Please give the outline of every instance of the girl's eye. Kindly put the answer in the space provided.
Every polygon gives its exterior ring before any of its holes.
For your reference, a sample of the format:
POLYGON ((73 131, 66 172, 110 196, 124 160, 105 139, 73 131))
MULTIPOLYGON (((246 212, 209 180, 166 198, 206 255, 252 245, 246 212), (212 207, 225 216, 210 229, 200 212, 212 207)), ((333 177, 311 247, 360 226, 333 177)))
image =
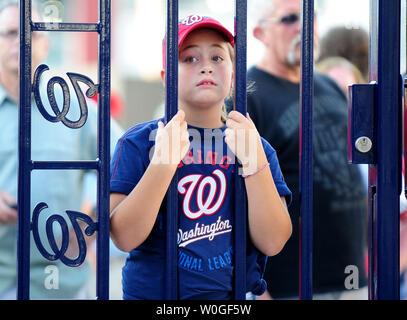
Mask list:
POLYGON ((196 62, 197 60, 197 58, 192 56, 186 58, 185 57, 184 62, 191 63, 196 62))
POLYGON ((218 62, 223 61, 223 58, 220 56, 214 56, 212 59, 213 61, 218 62))

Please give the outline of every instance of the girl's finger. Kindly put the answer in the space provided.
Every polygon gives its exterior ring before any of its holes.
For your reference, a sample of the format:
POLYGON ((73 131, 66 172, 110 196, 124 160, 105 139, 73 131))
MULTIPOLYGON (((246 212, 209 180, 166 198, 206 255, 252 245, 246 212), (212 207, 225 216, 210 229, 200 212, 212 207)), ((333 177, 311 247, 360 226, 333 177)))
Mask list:
POLYGON ((226 138, 226 136, 228 136, 232 135, 234 131, 234 130, 230 128, 226 128, 224 132, 226 138))
POLYGON ((186 129, 185 131, 183 131, 182 135, 182 139, 187 140, 189 139, 189 133, 186 129))
POLYGON ((180 123, 185 119, 185 115, 184 111, 183 111, 179 109, 178 111, 171 119, 168 123, 180 123))
POLYGON ((252 119, 251 118, 249 113, 247 111, 247 116, 246 117, 247 119, 254 128, 255 126, 255 125, 252 119))
POLYGON ((228 120, 227 118, 226 125, 229 128, 237 128, 239 126, 239 122, 238 122, 234 120, 229 118, 228 120))
POLYGON ((234 121, 239 122, 243 121, 246 118, 239 112, 234 110, 229 113, 228 118, 234 120, 234 121))
POLYGON ((187 131, 187 122, 185 121, 184 120, 181 124, 181 128, 183 131, 187 131))
POLYGON ((182 122, 185 118, 185 112, 182 110, 180 108, 173 118, 173 119, 177 119, 175 120, 182 122))
POLYGON ((234 139, 233 135, 229 135, 225 136, 225 143, 230 146, 233 142, 234 140, 234 139))

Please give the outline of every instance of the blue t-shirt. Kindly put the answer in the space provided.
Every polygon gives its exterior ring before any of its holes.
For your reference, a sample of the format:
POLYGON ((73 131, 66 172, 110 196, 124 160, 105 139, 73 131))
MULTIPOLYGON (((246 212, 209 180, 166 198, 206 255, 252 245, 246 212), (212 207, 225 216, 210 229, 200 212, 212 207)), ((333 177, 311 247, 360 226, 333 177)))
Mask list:
MULTIPOLYGON (((235 157, 224 141, 224 132, 226 126, 216 129, 206 129, 188 126, 191 144, 190 149, 178 167, 178 206, 179 210, 178 247, 178 286, 180 299, 221 300, 232 299, 233 273, 233 243, 234 183, 236 166, 234 162, 235 157)), ((123 299, 164 299, 165 249, 165 227, 163 220, 166 210, 166 196, 160 208, 156 222, 148 238, 139 246, 130 252, 123 270, 123 299)), ((158 119, 130 128, 118 142, 111 164, 111 191, 128 195, 142 177, 149 164, 153 149, 158 119)), ((247 252, 247 290, 259 295, 265 291, 266 284, 262 277, 267 258, 253 246, 248 235, 247 252)), ((291 198, 291 193, 284 181, 275 151, 267 141, 261 139, 267 156, 276 187, 280 195, 291 198)))

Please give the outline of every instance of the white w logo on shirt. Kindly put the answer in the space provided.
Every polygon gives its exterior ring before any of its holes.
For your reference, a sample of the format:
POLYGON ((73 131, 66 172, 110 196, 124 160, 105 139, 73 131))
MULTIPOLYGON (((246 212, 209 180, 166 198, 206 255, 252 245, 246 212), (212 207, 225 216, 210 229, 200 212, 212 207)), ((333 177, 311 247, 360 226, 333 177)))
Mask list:
POLYGON ((212 174, 218 177, 220 185, 220 191, 217 199, 215 203, 214 202, 218 188, 218 184, 213 176, 207 176, 202 179, 203 175, 199 174, 194 174, 186 176, 179 181, 178 188, 179 193, 185 195, 183 203, 183 211, 186 216, 191 219, 196 219, 200 217, 204 214, 207 215, 211 215, 218 211, 224 200, 226 193, 227 186, 225 174, 220 169, 215 169, 212 174), (198 186, 196 197, 196 203, 199 210, 195 212, 191 212, 190 205, 191 199, 197 186, 198 186), (209 192, 205 200, 203 199, 204 195, 204 191, 207 186, 209 186, 209 192), (184 187, 188 184, 190 184, 188 188, 184 187))

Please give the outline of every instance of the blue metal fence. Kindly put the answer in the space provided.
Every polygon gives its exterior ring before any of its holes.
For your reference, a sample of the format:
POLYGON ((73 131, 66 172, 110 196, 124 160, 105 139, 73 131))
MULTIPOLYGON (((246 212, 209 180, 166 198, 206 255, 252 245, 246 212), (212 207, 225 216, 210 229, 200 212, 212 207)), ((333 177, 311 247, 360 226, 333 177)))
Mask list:
POLYGON ((313 227, 313 155, 312 132, 313 110, 313 57, 314 43, 313 39, 314 23, 314 0, 303 0, 302 5, 302 16, 301 69, 300 98, 300 147, 299 154, 300 159, 299 188, 301 206, 300 211, 300 255, 299 259, 300 265, 299 286, 300 290, 299 295, 300 299, 308 300, 312 299, 312 287, 313 227))
POLYGON ((365 85, 353 85, 351 89, 349 139, 349 152, 352 163, 369 163, 368 217, 369 215, 368 232, 369 241, 368 248, 368 261, 369 299, 400 299, 400 266, 399 225, 400 209, 399 198, 401 191, 401 156, 402 146, 401 142, 402 114, 401 100, 402 96, 402 82, 400 71, 400 0, 370 0, 370 41, 369 84, 365 85))
MULTIPOLYGON (((166 111, 165 115, 167 123, 178 112, 178 0, 167 0, 167 21, 166 44, 166 111)), ((178 298, 178 259, 177 248, 178 216, 177 186, 178 180, 177 171, 172 180, 167 193, 167 203, 166 228, 166 278, 165 287, 166 299, 175 300, 178 298)))
MULTIPOLYGON (((245 300, 246 294, 246 238, 247 234, 246 230, 247 204, 246 189, 242 178, 238 174, 239 170, 236 170, 235 185, 234 189, 235 191, 235 213, 234 253, 235 270, 234 279, 234 298, 237 300, 245 300)), ((247 111, 246 95, 247 87, 246 75, 247 61, 246 53, 247 33, 247 0, 235 0, 235 71, 234 100, 235 109, 244 115, 247 111)), ((234 163, 238 163, 236 159, 234 163)))
MULTIPOLYGON (((166 121, 168 121, 177 113, 178 107, 178 0, 167 0, 166 52, 166 121)), ((236 178, 235 192, 242 196, 236 197, 235 211, 234 258, 235 265, 234 284, 234 297, 238 300, 245 300, 246 294, 246 206, 241 204, 246 202, 244 183, 236 170, 237 180, 236 178)), ((166 299, 175 300, 178 296, 177 257, 177 241, 178 219, 177 196, 177 175, 175 174, 167 193, 167 202, 168 213, 166 217, 166 226, 167 230, 166 237, 166 299)), ((236 110, 246 115, 246 70, 247 14, 247 0, 235 0, 235 57, 236 61, 234 94, 236 110)))
POLYGON ((369 179, 372 185, 376 187, 375 201, 373 203, 373 219, 372 223, 373 229, 373 283, 370 284, 373 289, 373 299, 400 299, 399 265, 399 217, 400 213, 399 200, 401 189, 401 101, 400 52, 400 1, 371 0, 372 13, 371 18, 371 38, 378 47, 371 47, 370 74, 370 80, 377 83, 375 96, 376 100, 376 115, 375 124, 377 129, 376 136, 377 154, 376 163, 370 168, 369 179))
POLYGON ((29 299, 30 277, 30 231, 41 254, 49 260, 60 260, 70 266, 77 266, 85 259, 86 247, 82 233, 76 221, 81 220, 88 224, 85 234, 90 235, 97 231, 97 299, 109 299, 109 210, 110 150, 110 19, 111 7, 110 0, 99 0, 99 22, 94 24, 86 23, 36 23, 31 20, 32 6, 31 0, 20 0, 20 68, 21 72, 20 83, 19 134, 18 213, 18 274, 17 299, 29 299), (99 32, 99 67, 98 72, 99 84, 95 85, 89 78, 76 74, 68 74, 73 84, 80 103, 81 117, 77 122, 72 122, 64 118, 70 106, 65 98, 62 112, 53 103, 52 83, 59 83, 63 89, 64 97, 68 88, 62 77, 53 77, 48 84, 48 96, 55 116, 48 115, 42 105, 38 94, 39 78, 42 72, 49 68, 44 65, 39 66, 35 72, 34 83, 31 85, 31 47, 33 31, 99 32), (68 229, 62 216, 56 215, 49 217, 46 223, 48 240, 54 254, 48 253, 42 245, 37 232, 37 220, 39 212, 46 206, 45 202, 37 205, 33 213, 33 220, 31 221, 30 202, 31 174, 33 170, 97 170, 98 174, 97 195, 97 222, 93 222, 86 214, 66 210, 77 235, 80 251, 77 259, 71 260, 63 255, 67 247, 68 229), (89 89, 86 94, 90 97, 99 92, 98 103, 98 147, 96 160, 78 161, 32 161, 31 156, 31 97, 33 92, 39 110, 47 120, 54 122, 60 121, 65 125, 73 130, 80 128, 86 121, 87 113, 87 108, 85 100, 77 83, 79 81, 88 85, 89 89), (59 223, 63 232, 61 249, 57 247, 51 231, 54 220, 59 223))
MULTIPOLYGON (((29 299, 30 231, 35 236, 36 216, 45 204, 39 204, 34 211, 32 222, 30 210, 30 193, 31 171, 36 170, 67 169, 73 170, 93 169, 98 171, 97 223, 93 222, 82 213, 71 212, 71 221, 84 220, 89 226, 89 234, 97 230, 97 299, 108 299, 109 293, 108 281, 109 261, 109 207, 110 109, 110 19, 111 7, 110 0, 99 0, 99 23, 61 23, 52 27, 42 22, 34 23, 31 19, 31 0, 20 0, 20 68, 21 72, 20 87, 19 148, 18 233, 18 299, 29 299), (88 84, 91 89, 88 95, 99 92, 98 159, 91 161, 31 161, 31 95, 39 86, 38 80, 31 84, 31 37, 33 31, 99 32, 99 84, 95 85, 86 77, 72 73, 73 79, 88 84)), ((370 191, 371 233, 369 249, 370 299, 397 299, 399 295, 399 250, 398 197, 400 193, 401 117, 401 84, 399 72, 400 54, 399 48, 400 38, 399 30, 400 4, 398 0, 371 0, 371 40, 370 80, 375 81, 370 88, 374 103, 374 126, 378 127, 372 138, 376 154, 370 170, 370 191)), ((300 156, 301 233, 300 242, 300 299, 312 299, 312 238, 313 226, 312 154, 313 54, 314 0, 302 0, 301 105, 300 156)), ((166 75, 166 122, 177 113, 178 63, 178 0, 167 0, 166 75)), ((168 214, 166 218, 167 235, 166 260, 166 299, 178 299, 177 252, 177 176, 175 175, 167 195, 168 214)), ((235 104, 238 111, 246 114, 246 72, 247 0, 235 0, 235 41, 236 63, 235 104)), ((239 202, 235 214, 235 265, 234 298, 244 301, 246 292, 246 206, 241 204, 242 198, 245 203, 246 197, 235 197, 239 202)), ((55 248, 55 255, 50 255, 37 243, 40 251, 50 260, 63 257, 62 249, 55 248)), ((236 192, 245 196, 244 185, 240 177, 236 181, 236 192)), ((44 110, 44 116, 50 121, 62 121, 63 117, 59 111, 48 118, 44 110)), ((58 221, 62 227, 64 222, 56 216, 52 216, 50 221, 58 221)), ((83 118, 87 113, 86 104, 82 100, 83 118)), ((37 77, 47 66, 42 66, 36 72, 37 77)), ((64 123, 77 129, 81 124, 64 123)), ((67 261, 67 264, 77 265, 79 261, 67 261)), ((355 102, 356 86, 352 91, 355 102)))

